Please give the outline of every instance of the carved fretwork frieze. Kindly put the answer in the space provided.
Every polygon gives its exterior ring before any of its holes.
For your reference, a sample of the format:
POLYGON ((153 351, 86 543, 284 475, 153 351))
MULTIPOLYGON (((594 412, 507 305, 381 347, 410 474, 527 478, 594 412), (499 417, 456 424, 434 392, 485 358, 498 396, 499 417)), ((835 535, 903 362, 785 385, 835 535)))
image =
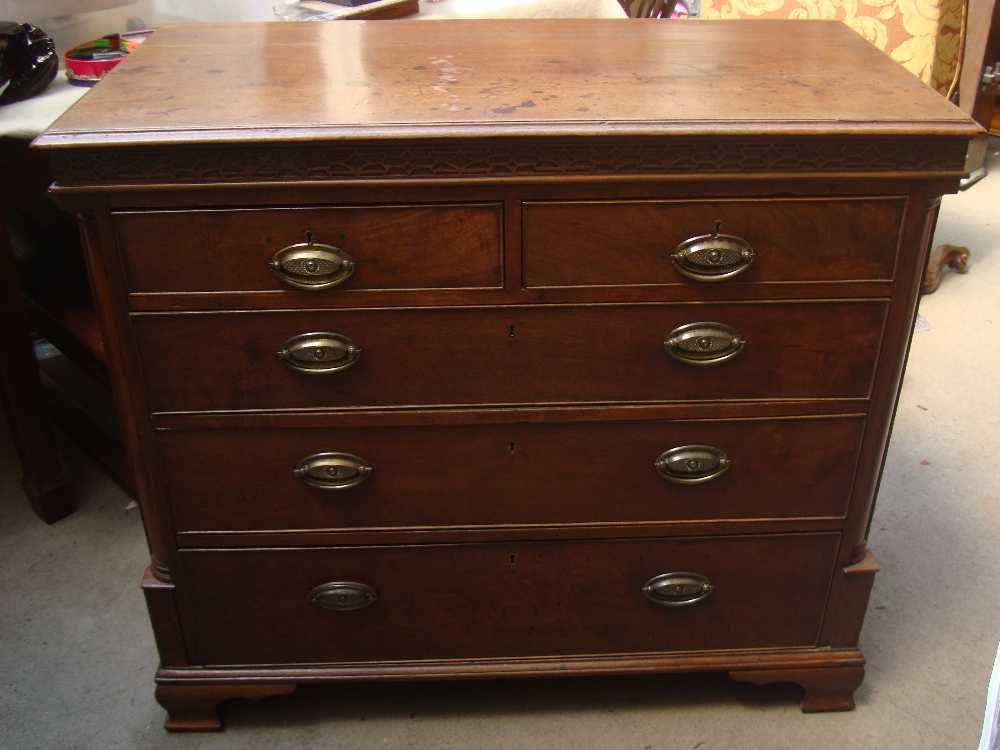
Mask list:
POLYGON ((602 142, 425 143, 409 144, 387 143, 157 147, 121 150, 101 149, 50 152, 55 178, 60 185, 200 184, 441 178, 517 178, 547 176, 791 174, 809 173, 962 172, 967 144, 959 139, 859 139, 847 140, 743 139, 671 139, 658 142, 609 139, 602 142))

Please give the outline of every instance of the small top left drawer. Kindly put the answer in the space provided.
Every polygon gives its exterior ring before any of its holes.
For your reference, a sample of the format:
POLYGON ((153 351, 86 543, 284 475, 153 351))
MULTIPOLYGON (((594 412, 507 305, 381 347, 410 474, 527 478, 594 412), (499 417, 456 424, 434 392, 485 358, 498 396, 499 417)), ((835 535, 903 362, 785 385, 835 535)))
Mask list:
POLYGON ((115 214, 115 226, 124 266, 128 291, 134 294, 205 292, 298 292, 320 296, 355 291, 388 290, 495 289, 502 287, 502 204, 478 204, 188 210, 128 212, 115 214))

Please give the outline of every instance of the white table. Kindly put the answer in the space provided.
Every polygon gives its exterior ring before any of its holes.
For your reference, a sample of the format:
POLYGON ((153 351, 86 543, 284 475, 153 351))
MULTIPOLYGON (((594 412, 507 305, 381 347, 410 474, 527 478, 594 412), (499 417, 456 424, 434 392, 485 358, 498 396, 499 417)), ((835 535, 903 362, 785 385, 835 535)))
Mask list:
POLYGON ((29 99, 0 107, 0 138, 32 139, 48 128, 64 112, 86 93, 90 87, 71 83, 65 74, 65 70, 61 69, 51 84, 40 94, 29 99))

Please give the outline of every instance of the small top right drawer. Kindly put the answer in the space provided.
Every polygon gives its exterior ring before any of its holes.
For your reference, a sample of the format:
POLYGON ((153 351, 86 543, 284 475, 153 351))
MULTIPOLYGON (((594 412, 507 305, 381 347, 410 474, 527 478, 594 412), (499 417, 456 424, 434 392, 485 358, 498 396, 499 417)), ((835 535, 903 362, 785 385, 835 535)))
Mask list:
POLYGON ((902 197, 862 199, 762 199, 675 201, 525 202, 523 211, 524 279, 527 288, 785 282, 876 281, 892 280, 907 201, 902 197))

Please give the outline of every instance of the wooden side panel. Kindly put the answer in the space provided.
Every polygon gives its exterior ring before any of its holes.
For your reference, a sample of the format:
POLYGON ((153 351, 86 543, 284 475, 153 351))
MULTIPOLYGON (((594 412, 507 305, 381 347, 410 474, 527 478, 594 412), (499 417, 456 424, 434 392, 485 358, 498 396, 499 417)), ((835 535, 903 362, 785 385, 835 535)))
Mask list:
POLYGON ((875 574, 879 572, 880 568, 872 552, 868 550, 860 561, 842 570, 844 591, 831 641, 832 647, 857 647, 862 626, 867 610, 875 574))
POLYGON ((151 568, 147 568, 142 581, 142 587, 146 602, 161 663, 165 667, 184 667, 190 664, 182 634, 175 596, 175 584, 164 582, 156 577, 151 568))

